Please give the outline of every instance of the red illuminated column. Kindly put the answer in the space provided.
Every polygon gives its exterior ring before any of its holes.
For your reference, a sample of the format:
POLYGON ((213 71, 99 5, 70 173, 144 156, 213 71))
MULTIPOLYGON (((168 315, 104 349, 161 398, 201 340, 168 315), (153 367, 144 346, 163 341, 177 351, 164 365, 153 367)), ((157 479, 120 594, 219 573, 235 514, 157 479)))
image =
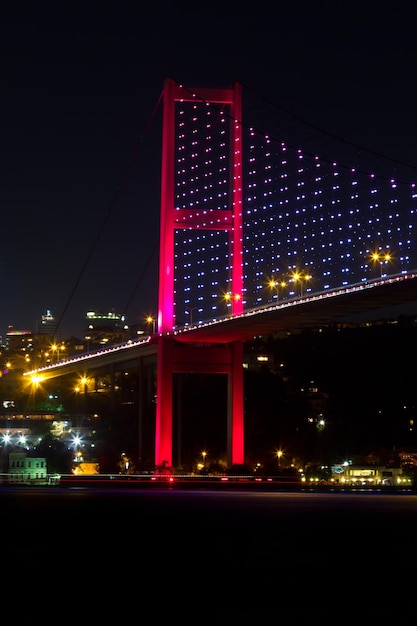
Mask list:
POLYGON ((175 82, 171 79, 166 79, 164 87, 162 141, 161 190, 160 233, 159 282, 157 332, 170 331, 175 324, 174 317, 174 198, 175 161, 175 82))
POLYGON ((242 178, 242 105, 241 85, 236 82, 234 86, 233 102, 231 108, 231 140, 232 157, 231 159, 232 169, 231 174, 233 226, 231 233, 231 240, 230 253, 232 257, 232 292, 234 296, 232 303, 232 313, 237 316, 243 312, 243 222, 242 211, 243 201, 242 178))
POLYGON ((244 462, 244 387, 243 364, 243 342, 233 342, 230 347, 231 351, 231 370, 228 381, 228 461, 229 467, 232 465, 242 465, 244 462))
POLYGON ((161 467, 172 468, 172 433, 173 429, 172 404, 173 379, 172 364, 172 344, 171 340, 160 337, 158 341, 157 387, 156 410, 155 451, 155 467, 161 467))

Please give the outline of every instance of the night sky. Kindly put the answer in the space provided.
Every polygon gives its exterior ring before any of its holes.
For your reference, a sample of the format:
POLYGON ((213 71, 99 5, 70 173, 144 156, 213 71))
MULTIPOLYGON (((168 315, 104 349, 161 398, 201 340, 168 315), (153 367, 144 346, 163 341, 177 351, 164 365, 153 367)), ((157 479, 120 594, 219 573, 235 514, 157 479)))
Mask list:
POLYGON ((417 45, 415 30, 417 7, 405 2, 293 1, 244 3, 226 2, 94 2, 9 1, 2 5, 0 24, 1 68, 1 158, 0 335, 4 337, 10 324, 17 330, 34 330, 36 321, 49 308, 59 322, 62 336, 83 336, 85 313, 90 310, 125 312, 129 324, 141 323, 148 313, 156 314, 159 223, 161 110, 157 105, 167 76, 187 86, 223 87, 239 81, 286 110, 329 133, 392 160, 393 171, 411 180, 417 179, 417 90, 415 76, 417 45))

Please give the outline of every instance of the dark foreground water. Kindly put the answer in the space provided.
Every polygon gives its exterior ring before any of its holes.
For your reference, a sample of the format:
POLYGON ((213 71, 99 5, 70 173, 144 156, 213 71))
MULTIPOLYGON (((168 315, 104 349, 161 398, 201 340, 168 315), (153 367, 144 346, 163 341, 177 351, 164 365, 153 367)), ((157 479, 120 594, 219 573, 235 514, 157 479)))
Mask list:
POLYGON ((65 489, 50 487, 0 491, 1 522, 3 543, 3 586, 8 604, 21 609, 20 601, 46 623, 61 623, 68 614, 70 620, 114 624, 124 622, 161 626, 171 621, 183 624, 333 624, 348 622, 363 625, 371 619, 398 620, 417 616, 415 584, 417 568, 417 496, 412 494, 356 493, 310 493, 235 491, 156 489, 65 489))

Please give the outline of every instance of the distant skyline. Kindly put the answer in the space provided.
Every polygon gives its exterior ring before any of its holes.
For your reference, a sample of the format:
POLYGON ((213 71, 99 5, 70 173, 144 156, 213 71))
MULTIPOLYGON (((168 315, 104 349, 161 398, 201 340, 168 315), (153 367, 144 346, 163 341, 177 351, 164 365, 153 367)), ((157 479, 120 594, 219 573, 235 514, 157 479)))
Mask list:
POLYGON ((1 282, 0 335, 4 337, 10 324, 16 329, 32 329, 44 311, 50 308, 60 325, 60 335, 82 337, 87 310, 113 311, 126 315, 129 324, 141 323, 148 314, 156 314, 159 223, 161 112, 158 103, 165 78, 170 76, 188 86, 227 86, 237 79, 288 111, 335 136, 392 159, 394 174, 417 179, 417 120, 417 90, 413 75, 417 52, 414 30, 417 8, 404 2, 390 3, 284 1, 272 9, 270 3, 260 2, 246 10, 242 5, 215 3, 206 6, 188 2, 125 3, 55 3, 7 2, 1 13, 0 42, 3 61, 3 86, 1 103, 1 217, 0 278, 1 282))

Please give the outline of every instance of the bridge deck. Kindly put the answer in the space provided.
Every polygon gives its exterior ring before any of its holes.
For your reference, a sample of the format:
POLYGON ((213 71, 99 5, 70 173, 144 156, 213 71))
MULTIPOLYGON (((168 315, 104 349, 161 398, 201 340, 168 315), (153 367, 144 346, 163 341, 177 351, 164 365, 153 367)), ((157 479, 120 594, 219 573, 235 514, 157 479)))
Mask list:
MULTIPOLYGON (((400 275, 355 286, 348 287, 344 290, 313 295, 284 302, 278 305, 246 312, 242 315, 224 318, 211 323, 177 329, 167 334, 177 341, 190 344, 224 344, 236 341, 249 341, 255 337, 281 331, 294 330, 352 320, 355 315, 371 313, 381 319, 388 317, 385 313, 386 308, 417 301, 417 271, 407 275, 400 275)), ((84 355, 55 364, 42 369, 51 377, 95 367, 125 366, 129 363, 136 363, 138 358, 157 358, 158 350, 158 335, 138 344, 127 344, 84 355)))
POLYGON ((349 320, 354 315, 380 311, 383 319, 385 308, 417 300, 417 274, 393 277, 347 288, 342 290, 300 298, 292 302, 288 301, 270 308, 245 313, 237 317, 229 317, 210 325, 203 325, 188 331, 176 333, 175 337, 178 341, 223 343, 240 340, 245 341, 258 336, 280 331, 299 329, 349 320))

